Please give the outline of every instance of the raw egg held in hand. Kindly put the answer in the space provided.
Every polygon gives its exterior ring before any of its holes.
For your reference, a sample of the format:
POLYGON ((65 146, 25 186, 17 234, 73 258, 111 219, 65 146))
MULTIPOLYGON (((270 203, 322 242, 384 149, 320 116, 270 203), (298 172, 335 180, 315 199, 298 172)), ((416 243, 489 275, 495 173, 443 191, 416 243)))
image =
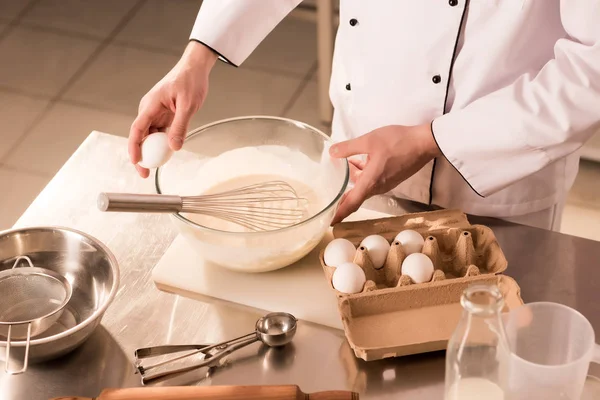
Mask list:
POLYGON ((332 284, 335 289, 342 293, 349 294, 358 293, 362 291, 366 281, 366 277, 362 268, 356 264, 349 262, 339 265, 334 272, 332 278, 332 284))
POLYGON ((354 258, 356 252, 356 248, 351 242, 347 240, 342 238, 332 240, 325 249, 324 254, 324 259, 325 265, 332 267, 336 267, 342 264, 352 262, 354 258))
POLYGON ((406 254, 409 255, 415 253, 420 253, 424 245, 424 240, 420 233, 413 230, 403 230, 396 236, 394 241, 398 241, 402 246, 406 254))
POLYGON ((157 168, 165 164, 169 160, 173 153, 169 145, 168 135, 163 132, 157 132, 149 135, 144 139, 141 145, 141 159, 138 164, 144 168, 150 169, 157 168))
POLYGON ((374 268, 378 269, 382 267, 386 260, 388 253, 390 249, 390 245, 386 239, 382 236, 378 235, 369 235, 361 242, 360 247, 365 247, 368 251, 371 260, 373 264, 374 268))
POLYGON ((432 261, 427 255, 420 253, 413 253, 406 257, 402 264, 401 271, 402 275, 406 275, 410 277, 414 283, 420 283, 429 282, 432 278, 434 271, 434 266, 432 261))

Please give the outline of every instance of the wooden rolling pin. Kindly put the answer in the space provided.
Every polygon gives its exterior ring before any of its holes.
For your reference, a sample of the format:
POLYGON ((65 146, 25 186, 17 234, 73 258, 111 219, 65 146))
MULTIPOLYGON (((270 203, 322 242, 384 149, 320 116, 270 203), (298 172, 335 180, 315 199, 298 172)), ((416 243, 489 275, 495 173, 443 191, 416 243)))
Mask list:
POLYGON ((140 388, 106 389, 97 397, 93 399, 81 397, 60 397, 52 400, 238 400, 242 399, 249 400, 359 400, 359 394, 347 391, 332 391, 309 394, 302 392, 298 386, 287 385, 285 386, 217 386, 195 387, 152 387, 140 388))

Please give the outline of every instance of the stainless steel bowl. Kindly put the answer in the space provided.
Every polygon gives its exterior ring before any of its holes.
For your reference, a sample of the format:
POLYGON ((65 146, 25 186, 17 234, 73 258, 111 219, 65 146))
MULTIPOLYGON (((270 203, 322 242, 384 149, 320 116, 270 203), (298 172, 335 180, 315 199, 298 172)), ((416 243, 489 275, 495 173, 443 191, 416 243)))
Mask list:
MULTIPOLYGON (((35 227, 0 232, 0 271, 11 268, 16 258, 25 255, 30 258, 35 267, 45 268, 63 275, 72 285, 72 295, 61 316, 48 330, 31 340, 29 352, 29 362, 42 361, 58 357, 73 350, 85 341, 99 324, 107 308, 115 297, 119 284, 119 271, 116 259, 107 247, 96 239, 82 232, 66 228, 54 227, 35 227)), ((12 341, 11 342, 11 357, 23 359, 26 341, 12 341)), ((0 335, 0 348, 6 348, 6 338, 0 335)), ((0 357, 4 357, 4 351, 0 351, 0 357)))

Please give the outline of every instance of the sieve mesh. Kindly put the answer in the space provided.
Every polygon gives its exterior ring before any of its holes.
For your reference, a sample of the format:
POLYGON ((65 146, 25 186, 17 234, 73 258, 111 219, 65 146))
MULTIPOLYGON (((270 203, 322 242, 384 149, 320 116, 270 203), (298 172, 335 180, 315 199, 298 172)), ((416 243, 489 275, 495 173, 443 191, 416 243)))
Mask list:
POLYGON ((36 272, 37 273, 25 272, 24 269, 15 274, 0 278, 0 323, 9 324, 15 324, 29 321, 44 317, 57 311, 62 307, 64 302, 69 294, 68 288, 59 280, 49 275, 36 272))

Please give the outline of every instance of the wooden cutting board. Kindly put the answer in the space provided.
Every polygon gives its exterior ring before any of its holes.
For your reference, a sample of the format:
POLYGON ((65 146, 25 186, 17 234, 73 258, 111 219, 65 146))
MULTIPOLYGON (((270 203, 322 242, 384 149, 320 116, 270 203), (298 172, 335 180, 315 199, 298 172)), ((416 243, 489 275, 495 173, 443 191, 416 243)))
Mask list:
MULTIPOLYGON (((215 298, 270 312, 282 311, 290 313, 300 319, 342 330, 341 319, 338 312, 336 296, 328 285, 319 261, 319 253, 332 238, 331 229, 319 246, 304 258, 293 265, 273 272, 250 274, 231 271, 203 260, 181 235, 178 236, 153 270, 153 279, 158 289, 184 296, 198 299, 215 298)), ((349 217, 347 221, 383 218, 390 215, 365 209, 361 209, 349 217)))

